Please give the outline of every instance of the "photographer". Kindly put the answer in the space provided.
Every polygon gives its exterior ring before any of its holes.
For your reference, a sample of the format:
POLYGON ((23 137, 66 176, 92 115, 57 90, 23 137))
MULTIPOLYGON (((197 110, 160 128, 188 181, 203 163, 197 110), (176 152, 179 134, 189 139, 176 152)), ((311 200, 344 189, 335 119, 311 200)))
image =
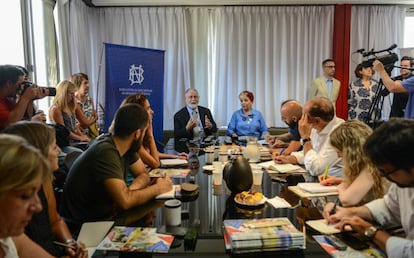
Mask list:
POLYGON ((0 130, 8 125, 16 122, 22 120, 29 104, 31 106, 33 100, 42 98, 49 95, 49 91, 46 89, 38 87, 34 84, 26 88, 22 95, 19 98, 17 102, 16 101, 17 94, 22 90, 25 82, 24 79, 25 73, 20 69, 13 65, 0 65, 0 130))
POLYGON ((387 89, 391 92, 396 93, 408 92, 409 96, 408 95, 408 100, 404 116, 405 118, 414 119, 414 77, 411 77, 406 80, 402 81, 399 80, 393 81, 388 74, 384 67, 383 63, 378 60, 373 61, 374 70, 379 73, 383 83, 387 89))

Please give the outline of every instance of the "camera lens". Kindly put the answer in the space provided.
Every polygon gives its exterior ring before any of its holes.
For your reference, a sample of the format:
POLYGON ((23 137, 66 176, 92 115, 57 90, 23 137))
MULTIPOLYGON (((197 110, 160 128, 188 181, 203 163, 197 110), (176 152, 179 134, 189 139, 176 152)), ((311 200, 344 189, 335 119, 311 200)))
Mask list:
POLYGON ((56 94, 56 88, 52 87, 46 87, 46 90, 47 88, 49 92, 48 96, 55 96, 56 94))

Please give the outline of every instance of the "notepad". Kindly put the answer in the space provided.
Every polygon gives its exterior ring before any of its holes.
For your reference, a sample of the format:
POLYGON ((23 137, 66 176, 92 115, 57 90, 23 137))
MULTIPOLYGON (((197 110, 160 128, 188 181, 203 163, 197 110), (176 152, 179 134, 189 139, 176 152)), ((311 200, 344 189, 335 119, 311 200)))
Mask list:
POLYGON ((160 162, 162 167, 177 166, 188 164, 188 161, 183 159, 161 159, 160 162))
POLYGON ((173 188, 169 191, 162 194, 157 195, 155 198, 156 199, 171 199, 175 198, 176 194, 176 193, 181 191, 181 189, 180 185, 173 185, 173 188))
POLYGON ((340 230, 336 228, 335 228, 334 224, 328 224, 327 220, 325 219, 321 219, 317 220, 309 220, 305 223, 315 230, 323 234, 333 234, 340 233, 340 230))
POLYGON ((337 191, 329 192, 325 192, 313 193, 306 191, 301 188, 297 186, 288 186, 288 189, 297 195, 302 198, 308 198, 324 196, 338 195, 338 193, 337 191))
POLYGON ((337 192, 337 186, 328 186, 322 185, 318 182, 307 182, 303 183, 298 183, 298 187, 308 192, 313 193, 324 193, 333 192, 337 192))
POLYGON ((272 159, 271 161, 263 162, 258 164, 260 167, 275 171, 276 171, 280 173, 299 172, 307 172, 303 168, 297 165, 289 164, 281 164, 275 163, 272 159))
POLYGON ((93 253, 94 253, 96 248, 101 241, 102 241, 113 225, 115 221, 100 221, 96 222, 89 222, 83 223, 80 232, 78 236, 77 241, 84 243, 87 248, 88 252, 88 257, 92 257, 93 253))

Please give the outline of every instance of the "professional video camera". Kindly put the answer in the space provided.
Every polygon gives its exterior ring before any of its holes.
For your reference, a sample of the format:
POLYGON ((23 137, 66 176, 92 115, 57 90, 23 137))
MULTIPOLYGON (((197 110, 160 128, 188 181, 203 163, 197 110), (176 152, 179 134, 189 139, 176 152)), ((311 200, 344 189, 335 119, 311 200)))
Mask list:
POLYGON ((364 57, 375 56, 371 58, 362 62, 363 67, 372 67, 372 65, 375 60, 379 60, 384 66, 385 69, 390 73, 394 66, 394 63, 398 61, 398 55, 390 51, 394 49, 398 46, 395 43, 388 48, 383 50, 375 51, 373 49, 367 52, 363 52, 366 50, 362 49, 361 49, 355 52, 361 53, 364 57), (388 54, 377 56, 377 54, 382 53, 384 52, 388 52, 388 54))
MULTIPOLYGON (((55 96, 56 94, 56 88, 52 87, 38 87, 42 89, 48 90, 48 96, 55 96)), ((31 86, 32 84, 33 83, 29 81, 25 81, 24 84, 23 88, 20 94, 23 95, 23 94, 27 88, 31 86)))

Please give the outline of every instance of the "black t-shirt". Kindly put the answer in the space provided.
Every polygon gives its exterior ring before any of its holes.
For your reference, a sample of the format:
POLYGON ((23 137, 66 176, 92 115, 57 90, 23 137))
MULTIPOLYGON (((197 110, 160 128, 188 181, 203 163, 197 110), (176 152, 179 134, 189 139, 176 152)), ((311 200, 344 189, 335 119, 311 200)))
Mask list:
POLYGON ((105 135, 96 139, 94 143, 75 161, 70 170, 65 183, 63 194, 61 212, 63 216, 78 222, 82 222, 111 219, 115 214, 116 206, 112 199, 108 194, 103 184, 104 180, 116 178, 125 181, 129 166, 138 160, 138 156, 136 152, 132 153, 128 152, 123 156, 120 155, 110 135, 105 135))

